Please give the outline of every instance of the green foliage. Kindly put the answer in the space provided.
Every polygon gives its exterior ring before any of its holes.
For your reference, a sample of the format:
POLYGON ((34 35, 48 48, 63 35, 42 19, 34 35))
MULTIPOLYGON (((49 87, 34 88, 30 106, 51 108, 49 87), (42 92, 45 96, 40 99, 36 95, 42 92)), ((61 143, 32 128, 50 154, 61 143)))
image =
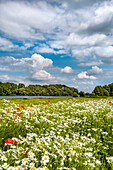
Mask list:
POLYGON ((75 91, 73 94, 73 97, 78 97, 78 95, 75 91))
POLYGON ((29 96, 73 96, 74 93, 77 93, 78 95, 78 89, 77 89, 73 87, 68 87, 65 85, 58 84, 54 85, 53 84, 47 85, 42 85, 44 86, 38 85, 30 85, 26 87, 25 86, 23 83, 19 83, 18 87, 16 84, 7 82, 8 83, 2 83, 1 81, 0 86, 0 94, 1 96, 12 95, 29 96))
POLYGON ((111 96, 113 96, 113 83, 108 85, 102 86, 96 86, 92 93, 96 93, 95 94, 96 97, 103 96, 108 96, 106 97, 111 96))
POLYGON ((80 97, 85 97, 85 95, 84 91, 80 91, 79 95, 80 93, 80 97))
MULTIPOLYGON (((0 100, 0 119, 0 165, 1 169, 17 169, 17 165, 19 169, 46 169, 55 170, 64 169, 75 170, 73 169, 82 170, 113 170, 113 144, 112 140, 113 124, 113 115, 111 114, 113 109, 113 104, 109 103, 109 99, 95 98, 96 99, 82 98, 63 97, 61 98, 50 98, 50 103, 46 97, 46 99, 32 98, 28 99, 22 98, 5 100, 3 99, 0 100), (13 139, 13 143, 5 146, 5 142, 9 137, 12 141, 13 139), (48 162, 45 162, 44 156, 48 157, 48 162), (22 112, 20 117, 18 113, 22 112), (25 106, 24 110, 21 106, 25 106), (20 107, 20 110, 16 109, 20 107)), ((111 103, 113 100, 111 97, 111 103)))

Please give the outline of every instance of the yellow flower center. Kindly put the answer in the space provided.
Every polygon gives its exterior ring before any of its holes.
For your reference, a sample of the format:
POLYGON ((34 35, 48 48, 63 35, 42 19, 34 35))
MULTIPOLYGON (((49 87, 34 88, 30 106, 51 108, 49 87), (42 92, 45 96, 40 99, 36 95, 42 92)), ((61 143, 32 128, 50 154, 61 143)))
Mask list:
POLYGON ((27 161, 27 158, 24 158, 24 161, 27 161))
POLYGON ((48 168, 45 168, 45 170, 48 170, 48 168))
POLYGON ((43 158, 46 160, 47 160, 47 157, 43 158))
POLYGON ((3 157, 3 161, 4 160, 7 158, 3 157))
POLYGON ((35 170, 35 167, 33 165, 32 170, 35 170))
POLYGON ((77 159, 77 157, 75 157, 75 162, 77 159))
POLYGON ((33 154, 30 154, 30 156, 33 156, 33 154))
POLYGON ((25 164, 23 164, 22 167, 25 167, 25 164))

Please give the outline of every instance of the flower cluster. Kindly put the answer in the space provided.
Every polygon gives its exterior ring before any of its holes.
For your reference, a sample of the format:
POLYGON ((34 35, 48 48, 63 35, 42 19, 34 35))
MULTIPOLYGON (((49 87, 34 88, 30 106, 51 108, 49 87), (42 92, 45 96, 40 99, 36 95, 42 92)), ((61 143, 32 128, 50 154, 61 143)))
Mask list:
POLYGON ((48 104, 43 102, 36 105, 32 104, 26 104, 23 106, 4 100, 3 107, 0 108, 0 132, 1 136, 0 141, 0 169, 15 170, 25 170, 29 169, 34 170, 52 170, 56 169, 61 170, 67 169, 71 170, 86 169, 113 169, 113 122, 113 108, 112 101, 109 102, 107 99, 85 99, 73 98, 69 99, 60 101, 60 98, 57 103, 48 101, 48 104))

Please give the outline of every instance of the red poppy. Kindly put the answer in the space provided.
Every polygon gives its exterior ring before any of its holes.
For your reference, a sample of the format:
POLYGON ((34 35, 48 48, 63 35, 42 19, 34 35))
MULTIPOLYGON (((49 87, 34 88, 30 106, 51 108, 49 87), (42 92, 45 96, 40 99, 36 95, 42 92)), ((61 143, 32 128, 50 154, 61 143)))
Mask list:
POLYGON ((23 113, 21 112, 17 114, 19 115, 19 116, 23 113))
POLYGON ((48 99, 48 102, 50 102, 50 99, 48 99))
POLYGON ((20 108, 17 108, 17 110, 20 110, 20 108))
POLYGON ((24 109, 26 108, 24 106, 20 106, 24 109))
POLYGON ((33 107, 33 105, 29 106, 32 107, 33 107))
POLYGON ((17 119, 17 116, 15 116, 15 119, 17 119))
POLYGON ((9 114, 10 111, 8 107, 7 111, 9 114))
POLYGON ((14 144, 14 141, 12 139, 8 138, 5 142, 5 145, 8 146, 8 144, 14 144))
POLYGON ((49 118, 49 115, 47 115, 47 118, 49 118))
POLYGON ((112 101, 109 101, 109 103, 112 103, 112 101))
POLYGON ((0 121, 3 121, 3 119, 0 119, 0 121))

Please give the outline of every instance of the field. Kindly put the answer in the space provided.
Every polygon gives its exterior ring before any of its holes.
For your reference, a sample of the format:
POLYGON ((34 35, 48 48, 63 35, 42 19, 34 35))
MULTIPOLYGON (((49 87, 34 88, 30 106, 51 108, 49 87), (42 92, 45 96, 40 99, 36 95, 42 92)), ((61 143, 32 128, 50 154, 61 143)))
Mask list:
POLYGON ((24 98, 22 99, 8 99, 10 100, 2 99, 0 101, 0 169, 15 170, 55 170, 93 170, 91 169, 100 170, 113 170, 113 102, 113 98, 94 99, 82 98, 61 98, 39 99, 28 99, 24 98))

